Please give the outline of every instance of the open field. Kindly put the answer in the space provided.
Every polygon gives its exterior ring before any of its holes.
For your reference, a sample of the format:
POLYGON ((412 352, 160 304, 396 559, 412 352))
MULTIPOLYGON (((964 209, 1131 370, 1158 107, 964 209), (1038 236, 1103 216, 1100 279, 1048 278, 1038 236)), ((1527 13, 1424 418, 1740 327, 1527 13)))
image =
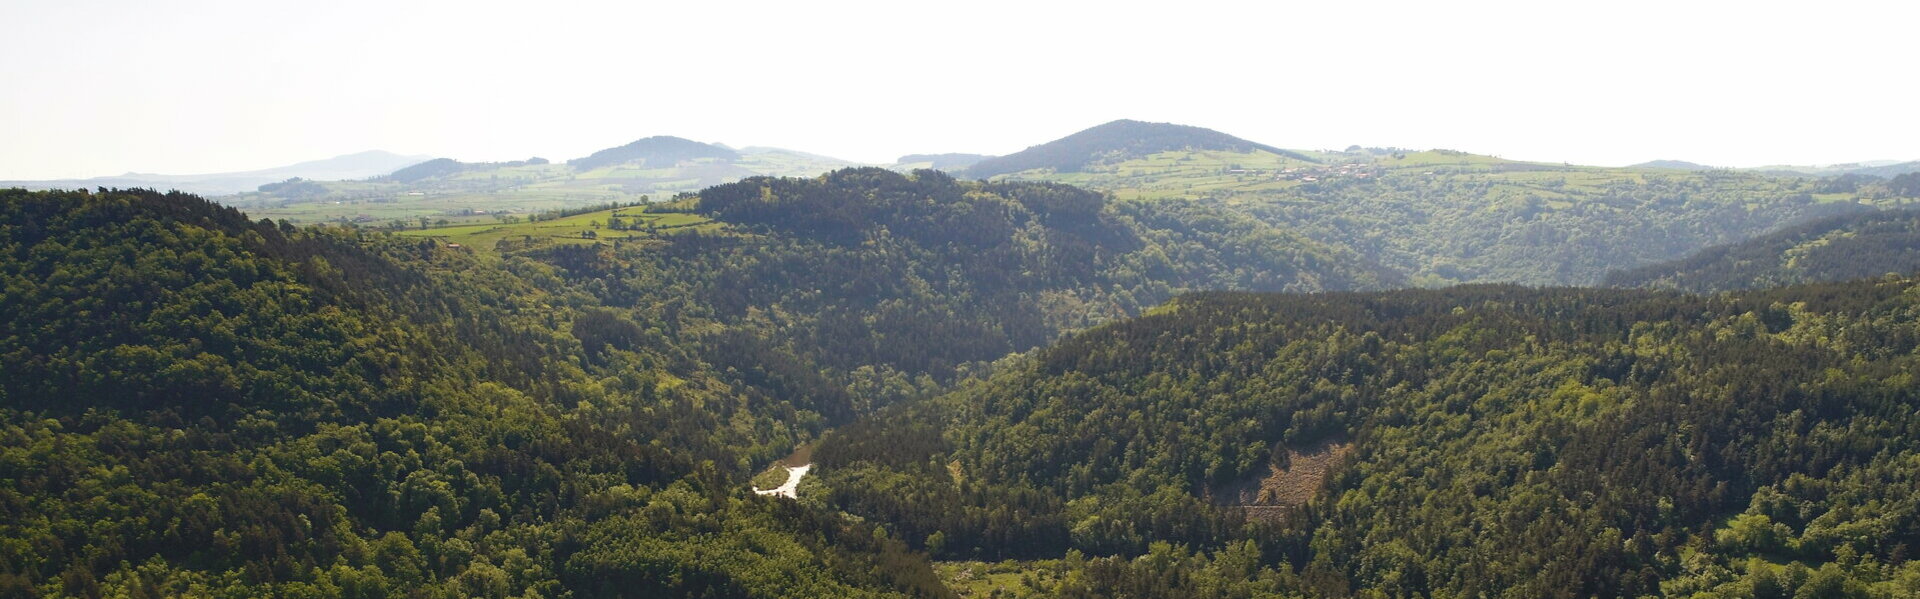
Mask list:
POLYGON ((527 215, 592 205, 669 199, 675 195, 754 176, 812 176, 853 163, 788 151, 773 150, 744 153, 738 160, 695 159, 664 167, 629 163, 582 171, 563 164, 476 167, 467 171, 410 183, 383 179, 356 181, 317 181, 290 197, 261 191, 218 198, 223 203, 239 208, 256 218, 271 218, 303 225, 327 222, 388 226, 399 220, 418 227, 420 219, 427 219, 429 226, 492 223, 497 215, 527 215))
POLYGON ((1313 164, 1262 151, 1248 152, 1208 151, 1173 151, 1116 163, 1093 165, 1079 172, 1029 171, 1006 176, 1011 179, 1058 181, 1079 186, 1112 191, 1122 199, 1165 199, 1196 198, 1223 191, 1246 192, 1283 190, 1297 183, 1277 180, 1273 176, 1287 168, 1302 168, 1313 164))
POLYGON ((1498 184, 1561 196, 1561 190, 1593 191, 1610 184, 1625 182, 1645 182, 1640 171, 1512 161, 1493 157, 1441 150, 1376 156, 1321 154, 1324 163, 1316 164, 1263 151, 1243 152, 1213 151, 1170 151, 1114 163, 1093 165, 1079 172, 1029 171, 1005 176, 1010 179, 1054 181, 1108 191, 1123 199, 1190 199, 1255 195, 1269 198, 1299 194, 1295 189, 1307 184, 1351 180, 1409 177, 1429 178, 1480 175, 1493 177, 1498 184))
POLYGON ((613 240, 643 240, 690 230, 711 231, 721 229, 724 225, 698 215, 683 213, 647 212, 638 207, 623 207, 534 222, 463 224, 399 231, 402 236, 440 239, 484 252, 491 252, 500 241, 511 239, 540 239, 569 244, 590 244, 613 240), (649 228, 614 230, 609 225, 615 218, 646 223, 649 228))
POLYGON ((398 219, 416 225, 419 219, 448 220, 450 224, 488 222, 496 220, 494 215, 524 215, 589 205, 636 201, 640 196, 615 190, 586 187, 536 187, 512 188, 495 191, 457 191, 403 192, 396 186, 371 197, 295 201, 271 201, 245 200, 228 202, 256 218, 268 217, 304 225, 325 222, 354 222, 366 225, 386 225, 398 219))
MULTIPOLYGON (((1761 196, 1779 193, 1783 181, 1776 177, 1736 171, 1693 171, 1653 168, 1617 168, 1517 161, 1446 150, 1373 155, 1326 153, 1314 154, 1325 163, 1313 164, 1266 152, 1184 151, 1165 152, 1119 162, 1093 165, 1079 172, 1057 172, 1047 168, 1006 175, 1003 179, 1055 181, 1113 193, 1118 199, 1145 200, 1178 199, 1216 199, 1236 203, 1311 202, 1326 186, 1377 182, 1393 187, 1476 186, 1490 205, 1506 199, 1537 201, 1543 209, 1560 210, 1625 187, 1675 183, 1713 189, 1717 193, 1761 196)), ((1817 203, 1860 201, 1854 193, 1817 193, 1810 196, 1817 203)))
POLYGON ((935 562, 933 567, 943 582, 961 598, 974 598, 1006 597, 1011 598, 1040 596, 1043 590, 1050 589, 1059 582, 1063 568, 1061 559, 1024 561, 1010 560, 997 562, 965 561, 935 562), (1035 585, 1026 584, 1030 579, 1035 585))

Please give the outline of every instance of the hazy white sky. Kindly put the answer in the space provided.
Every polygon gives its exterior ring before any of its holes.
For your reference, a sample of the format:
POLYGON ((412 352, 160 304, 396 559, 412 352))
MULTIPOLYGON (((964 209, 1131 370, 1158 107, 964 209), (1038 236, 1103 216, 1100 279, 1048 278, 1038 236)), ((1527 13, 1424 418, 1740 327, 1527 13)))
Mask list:
POLYGON ((181 174, 261 168, 370 149, 478 160, 569 159, 645 136, 667 134, 739 146, 778 146, 876 163, 917 152, 1007 153, 1119 117, 1199 125, 1278 146, 1312 149, 1360 145, 1458 149, 1522 159, 1613 165, 1665 158, 1734 166, 1920 158, 1920 129, 1912 29, 1920 10, 1913 2, 1206 2, 773 2, 367 2, 8 0, 0 6, 0 180, 93 176, 133 171, 181 174))

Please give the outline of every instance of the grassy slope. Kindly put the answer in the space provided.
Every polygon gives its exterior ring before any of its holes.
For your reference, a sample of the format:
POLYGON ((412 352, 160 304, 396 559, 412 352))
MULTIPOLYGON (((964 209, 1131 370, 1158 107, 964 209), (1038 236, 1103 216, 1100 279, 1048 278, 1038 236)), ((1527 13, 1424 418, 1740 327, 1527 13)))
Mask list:
MULTIPOLYGON (((1528 192, 1548 198, 1549 208, 1565 208, 1586 195, 1602 192, 1610 186, 1648 183, 1649 177, 1697 177, 1696 172, 1673 169, 1599 167, 1515 161, 1489 156, 1442 150, 1418 152, 1366 158, 1340 154, 1326 154, 1328 164, 1317 165, 1266 152, 1182 151, 1164 152, 1141 158, 1093 166, 1076 173, 1058 173, 1051 170, 1033 170, 1000 177, 1005 179, 1058 181, 1112 192, 1124 199, 1193 199, 1227 197, 1242 200, 1302 199, 1302 176, 1315 176, 1321 183, 1353 178, 1353 174, 1340 172, 1342 164, 1377 179, 1426 179, 1443 184, 1475 179, 1491 182, 1494 192, 1528 192), (1281 171, 1299 169, 1291 178, 1281 171)), ((1772 177, 1747 174, 1738 178, 1746 189, 1757 191, 1771 186, 1772 177)), ((1852 201, 1851 194, 1821 193, 1813 196, 1819 202, 1852 201)))
POLYGON ((1501 187, 1565 196, 1575 192, 1597 191, 1609 183, 1644 183, 1644 169, 1619 169, 1520 162, 1474 154, 1437 150, 1357 160, 1348 155, 1328 154, 1328 164, 1318 165, 1267 152, 1171 151, 1119 162, 1093 166, 1077 173, 1058 173, 1051 170, 1031 170, 1002 177, 1008 179, 1057 181, 1109 191, 1124 199, 1189 199, 1254 196, 1270 199, 1286 195, 1297 195, 1307 176, 1324 182, 1354 175, 1341 173, 1341 165, 1368 172, 1370 177, 1451 177, 1467 175, 1496 175, 1501 187))
POLYGON ((416 229, 399 232, 404 236, 440 239, 450 243, 458 243, 481 252, 491 252, 500 240, 530 237, 568 244, 589 244, 610 240, 644 240, 681 230, 713 230, 723 226, 703 216, 684 213, 646 212, 639 208, 628 207, 594 212, 535 222, 462 224, 424 229, 416 229), (617 231, 605 227, 616 214, 627 219, 637 218, 645 220, 655 228, 655 232, 640 230, 617 231), (598 236, 590 239, 582 235, 590 229, 598 236))
POLYGON ((1061 560, 1008 560, 997 562, 971 561, 936 562, 934 566, 943 583, 960 597, 985 599, 998 597, 1017 598, 1045 596, 1045 591, 1056 585, 1064 574, 1061 560), (1037 583, 1029 586, 1026 581, 1037 583))
POLYGON ((791 477, 784 464, 777 463, 752 478, 751 483, 753 488, 762 490, 779 488, 791 477))
POLYGON ((709 159, 693 160, 668 168, 642 168, 635 165, 615 165, 579 172, 563 164, 529 165, 472 170, 444 178, 409 184, 387 181, 320 181, 329 192, 319 197, 287 198, 256 192, 223 198, 222 202, 244 209, 252 216, 286 220, 303 224, 344 219, 384 226, 394 220, 445 219, 454 224, 481 224, 494 222, 494 214, 530 214, 585 205, 638 201, 643 194, 658 199, 756 175, 789 176, 814 176, 850 163, 787 151, 767 151, 746 154, 732 163, 709 159))
POLYGON ((1263 151, 1245 152, 1211 151, 1170 151, 1117 163, 1089 166, 1080 172, 1060 173, 1047 169, 1017 173, 1004 178, 1059 181, 1075 185, 1113 191, 1122 199, 1150 199, 1195 198, 1217 192, 1252 192, 1284 190, 1298 184, 1273 180, 1272 173, 1288 168, 1311 166, 1305 162, 1263 151), (1236 168, 1247 172, 1230 172, 1236 168))

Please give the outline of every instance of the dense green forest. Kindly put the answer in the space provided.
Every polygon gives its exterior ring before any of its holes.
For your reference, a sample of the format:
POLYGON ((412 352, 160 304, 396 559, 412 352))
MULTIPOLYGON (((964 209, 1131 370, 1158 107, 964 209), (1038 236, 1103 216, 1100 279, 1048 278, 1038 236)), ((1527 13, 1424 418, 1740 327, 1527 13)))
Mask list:
MULTIPOLYGON (((486 251, 348 226, 293 227, 185 195, 137 191, 0 191, 0 367, 0 596, 615 597, 650 588, 674 597, 949 596, 981 577, 1017 577, 1014 596, 1108 597, 1505 596, 1891 597, 1920 592, 1920 569, 1906 559, 1920 537, 1920 423, 1912 410, 1920 289, 1900 276, 1705 296, 1632 289, 1535 289, 1501 286, 1370 292, 1409 283, 1384 266, 1214 202, 1130 201, 1058 183, 962 181, 940 172, 857 168, 810 178, 752 177, 646 208, 701 224, 598 241, 506 236, 486 251), (747 480, 796 446, 817 442, 815 470, 796 501, 752 496, 747 480), (927 560, 1012 560, 938 571, 927 560)), ((1823 272, 1900 250, 1912 213, 1885 212, 1791 230, 1755 243, 1823 272)))
POLYGON ((1741 242, 1704 249, 1684 259, 1611 273, 1605 280, 1606 285, 1668 288, 1699 292, 1707 292, 1870 277, 1892 274, 1910 274, 1920 270, 1920 211, 1908 209, 1833 217, 1791 227, 1741 242))
POLYGON ((937 387, 962 370, 1043 345, 1062 332, 1137 313, 1185 291, 1208 289, 1303 291, 1376 288, 1395 285, 1399 280, 1352 257, 1238 215, 1195 205, 1113 202, 1099 194, 1056 184, 963 182, 933 170, 903 174, 877 168, 845 169, 815 179, 754 178, 705 190, 683 207, 729 225, 723 232, 672 234, 655 243, 530 251, 609 305, 646 311, 643 320, 719 332, 703 337, 715 351, 710 359, 790 392, 838 393, 849 382, 861 382, 861 402, 882 402, 937 387))
POLYGON ((889 403, 933 393, 955 378, 1078 327, 1126 316, 1192 288, 1315 290, 1390 286, 1397 282, 1358 261, 1248 219, 1200 207, 1129 205, 1062 185, 962 183, 939 173, 853 169, 814 179, 761 178, 713 189, 672 206, 717 218, 728 226, 591 246, 508 239, 492 254, 346 227, 295 228, 187 196, 139 191, 5 192, 0 208, 0 309, 15 316, 0 324, 0 511, 0 594, 11 596, 620 596, 640 587, 689 596, 945 596, 924 559, 883 531, 816 507, 747 496, 745 480, 760 467, 830 428, 889 403))
POLYGON ((692 354, 561 281, 560 270, 520 256, 495 263, 441 245, 335 228, 294 229, 187 196, 137 192, 13 192, 0 193, 0 318, 0 596, 155 597, 619 597, 638 590, 688 597, 946 596, 924 561, 867 525, 744 492, 747 465, 771 460, 820 427, 822 408, 735 392, 692 354))
POLYGON ((1920 594, 1920 564, 1908 560, 1920 540, 1920 432, 1914 376, 1920 339, 1920 288, 1913 279, 1888 278, 1703 297, 1633 290, 1537 289, 1503 286, 1317 295, 1210 293, 1185 296, 1148 315, 1075 335, 991 379, 937 400, 904 405, 833 433, 815 453, 827 491, 814 501, 886 524, 899 537, 941 559, 1054 559, 1036 563, 1015 594, 1078 597, 1362 596, 1383 597, 1893 597, 1920 594), (1331 444, 1351 447, 1304 506, 1261 508, 1223 502, 1222 492, 1281 467, 1297 450, 1331 444))
POLYGON ((1595 285, 1609 272, 1683 258, 1704 247, 1733 243, 1806 220, 1865 211, 1871 206, 1894 206, 1920 198, 1920 174, 1884 179, 1863 174, 1821 177, 1717 169, 1609 168, 1518 161, 1448 150, 1417 151, 1352 147, 1343 152, 1287 153, 1206 129, 1125 121, 1096 127, 1017 154, 979 163, 965 172, 971 177, 1064 182, 1126 198, 1194 201, 1247 214, 1276 227, 1355 254, 1398 273, 1420 286, 1499 282, 1539 285, 1595 285), (1017 158, 1007 169, 988 167, 1017 158))
POLYGON ((1705 246, 1735 242, 1805 219, 1865 210, 1856 203, 1815 198, 1822 190, 1818 180, 1718 171, 1637 173, 1514 163, 1498 163, 1472 168, 1436 166, 1392 169, 1376 177, 1327 179, 1263 198, 1221 198, 1268 222, 1353 251, 1429 284, 1465 282, 1510 282, 1530 284, 1592 285, 1610 271, 1679 258, 1705 246))

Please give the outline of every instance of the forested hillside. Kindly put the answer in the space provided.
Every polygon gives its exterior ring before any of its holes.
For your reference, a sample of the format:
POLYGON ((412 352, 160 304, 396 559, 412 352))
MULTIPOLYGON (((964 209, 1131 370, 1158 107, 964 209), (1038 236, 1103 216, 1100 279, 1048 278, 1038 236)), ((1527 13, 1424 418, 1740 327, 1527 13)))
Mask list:
POLYGON ((1911 376, 1920 366, 1920 286, 1905 278, 1818 285, 1708 297, 1631 290, 1531 289, 1504 286, 1309 295, 1211 293, 1185 296, 1149 315, 1076 334, 991 380, 937 400, 906 405, 833 433, 816 452, 827 492, 820 503, 883 523, 905 540, 943 559, 1034 559, 1005 591, 1017 596, 1110 597, 1326 596, 1442 597, 1897 597, 1920 593, 1920 563, 1908 561, 1920 541, 1920 398, 1911 376), (1278 485, 1306 485, 1306 505, 1227 494, 1261 478, 1278 485), (1292 458, 1340 447, 1325 479, 1290 478, 1292 458))
POLYGON ((588 246, 505 238, 490 252, 345 227, 294 228, 186 196, 142 192, 6 192, 0 207, 0 310, 13 315, 0 330, 2 539, 0 589, 13 596, 76 595, 618 596, 638 586, 706 596, 943 595, 925 561, 889 537, 825 511, 745 496, 745 479, 761 465, 878 406, 937 391, 957 376, 1076 328, 1129 315, 1192 288, 1317 290, 1380 287, 1395 281, 1358 261, 1250 220, 1197 206, 1115 204, 1099 194, 1055 184, 965 184, 939 173, 854 169, 815 179, 762 178, 712 189, 676 205, 725 224, 588 246))
MULTIPOLYGON (((0 192, 0 314, 0 427, 0 596, 625 596, 642 587, 681 597, 949 596, 928 560, 1019 560, 984 574, 942 566, 950 584, 1019 572, 1016 595, 1081 597, 1274 596, 1893 596, 1920 591, 1920 569, 1906 558, 1920 536, 1920 420, 1913 417, 1920 292, 1911 278, 1878 278, 1704 297, 1657 291, 1481 287, 1358 293, 1406 282, 1363 258, 1206 202, 1132 201, 1052 182, 964 182, 940 172, 857 168, 811 178, 755 177, 650 206, 645 217, 699 223, 594 240, 502 235, 485 251, 349 227, 294 228, 186 196, 137 191, 0 192), (818 468, 794 502, 750 496, 746 479, 776 458, 816 439, 818 468)), ((1803 261, 1848 261, 1847 242, 1892 252, 1912 213, 1887 212, 1793 242, 1803 261)))
POLYGON ((1541 285, 1594 285, 1609 272, 1678 259, 1711 245, 1733 243, 1808 219, 1862 211, 1863 205, 1896 205, 1916 198, 1902 181, 1855 175, 1853 179, 1673 168, 1679 164, 1659 164, 1657 168, 1607 168, 1517 161, 1447 150, 1418 151, 1358 147, 1310 155, 1262 146, 1194 140, 1164 143, 1164 133, 1194 128, 1135 123, 1105 125, 998 160, 1029 157, 1006 168, 986 168, 996 161, 984 161, 966 172, 972 177, 1062 182, 1131 199, 1194 201, 1248 214, 1266 223, 1357 254, 1425 286, 1478 282, 1506 282, 1541 285), (1095 143, 1102 150, 1089 153, 1066 150, 1095 143), (1065 162, 1040 157, 1070 156, 1065 162))
POLYGON ((1912 92, 1920 3, 1092 2, 309 2, 0 0, 0 177, 0 204, 0 599, 1920 599, 1920 124, 1912 92))
POLYGON ((1327 177, 1278 194, 1222 199, 1265 221, 1356 252, 1428 284, 1467 282, 1512 282, 1530 284, 1593 285, 1608 272, 1682 257, 1706 246, 1736 242, 1804 219, 1864 210, 1847 194, 1823 195, 1818 181, 1719 171, 1683 172, 1566 167, 1497 161, 1476 161, 1465 155, 1428 154, 1378 160, 1379 173, 1369 177, 1327 177))
POLYGON ((704 190, 686 209, 728 224, 726 232, 668 235, 663 245, 572 251, 553 257, 572 276, 605 280, 603 300, 614 305, 671 306, 682 320, 691 315, 720 324, 738 357, 714 360, 741 368, 772 368, 750 355, 775 348, 798 357, 805 370, 825 369, 834 378, 853 371, 893 388, 883 398, 907 392, 896 383, 926 376, 947 382, 958 368, 1034 348, 1067 330, 1131 315, 1183 292, 1202 289, 1315 291, 1390 286, 1398 281, 1358 260, 1241 216, 1189 205, 1112 202, 1099 194, 1052 183, 979 184, 925 170, 906 175, 876 168, 841 170, 816 179, 756 178, 704 190))
POLYGON ((304 229, 259 220, 194 197, 138 192, 10 192, 0 196, 0 332, 0 596, 622 597, 637 591, 702 597, 946 596, 923 561, 865 525, 744 492, 749 465, 768 461, 819 430, 826 407, 734 391, 685 348, 559 281, 558 270, 523 257, 494 261, 438 244, 330 228, 304 229))
POLYGON ((1823 219, 1737 243, 1708 248, 1680 260, 1610 273, 1605 282, 1611 286, 1654 287, 1706 292, 1872 277, 1890 274, 1906 275, 1920 270, 1920 210, 1891 210, 1823 219))

